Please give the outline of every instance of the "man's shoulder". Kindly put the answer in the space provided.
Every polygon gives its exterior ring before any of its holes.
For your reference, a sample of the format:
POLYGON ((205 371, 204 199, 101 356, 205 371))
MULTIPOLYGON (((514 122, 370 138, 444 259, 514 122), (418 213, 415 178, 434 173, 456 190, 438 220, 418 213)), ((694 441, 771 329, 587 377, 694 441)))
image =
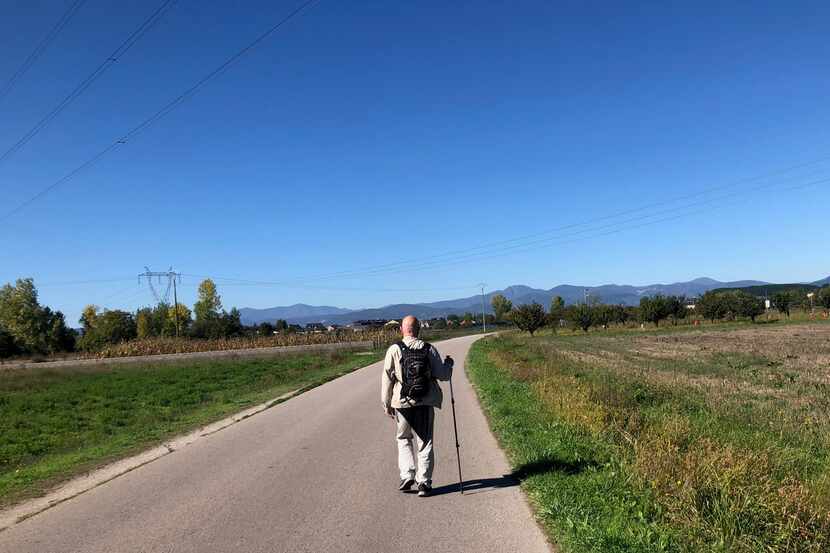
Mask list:
POLYGON ((390 345, 387 349, 387 354, 398 352, 401 350, 400 346, 402 342, 400 341, 396 341, 396 342, 390 345))

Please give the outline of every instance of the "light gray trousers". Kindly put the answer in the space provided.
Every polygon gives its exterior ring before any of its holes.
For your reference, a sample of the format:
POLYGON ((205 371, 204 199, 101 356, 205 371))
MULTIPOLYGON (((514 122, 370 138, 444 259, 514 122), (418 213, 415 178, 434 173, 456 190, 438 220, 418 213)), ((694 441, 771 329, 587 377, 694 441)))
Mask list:
POLYGON ((415 478, 418 483, 425 483, 431 486, 434 461, 433 442, 434 408, 430 406, 419 406, 415 407, 396 409, 398 457, 398 462, 401 479, 415 478), (417 469, 415 459, 415 452, 417 448, 417 469))

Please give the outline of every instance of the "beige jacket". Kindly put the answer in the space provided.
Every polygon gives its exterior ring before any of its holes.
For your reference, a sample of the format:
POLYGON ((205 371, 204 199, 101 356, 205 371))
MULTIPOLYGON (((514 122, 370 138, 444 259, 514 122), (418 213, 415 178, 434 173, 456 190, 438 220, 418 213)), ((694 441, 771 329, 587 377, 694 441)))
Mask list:
MULTIPOLYGON (((448 381, 452 375, 452 366, 445 364, 436 348, 431 345, 430 362, 433 379, 433 384, 428 394, 418 400, 405 399, 402 404, 400 396, 402 376, 400 363, 401 357, 401 349, 396 343, 387 349, 382 373, 381 392, 382 403, 384 408, 392 407, 397 409, 422 405, 428 405, 441 408, 443 397, 442 391, 436 380, 448 381)), ((403 338, 404 345, 413 349, 421 349, 425 344, 422 340, 408 336, 403 338)))

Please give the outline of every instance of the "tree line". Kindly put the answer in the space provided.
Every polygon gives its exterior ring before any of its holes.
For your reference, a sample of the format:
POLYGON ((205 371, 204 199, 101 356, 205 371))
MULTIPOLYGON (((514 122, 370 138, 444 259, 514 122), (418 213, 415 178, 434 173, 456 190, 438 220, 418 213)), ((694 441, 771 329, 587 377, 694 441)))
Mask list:
MULTIPOLYGON (((78 332, 68 326, 62 313, 40 305, 37 290, 31 277, 0 287, 0 358, 18 355, 46 355, 76 351, 97 351, 108 345, 136 339, 179 336, 203 339, 212 339, 239 336, 245 332, 237 308, 225 312, 214 281, 207 279, 201 282, 198 289, 198 298, 192 310, 183 304, 171 305, 165 303, 139 309, 134 313, 121 310, 102 309, 94 305, 88 305, 83 309, 79 322, 82 331, 78 332)), ((287 329, 286 321, 277 321, 277 327, 281 323, 287 329)))
MULTIPOLYGON (((711 321, 722 320, 748 319, 753 322, 766 311, 765 300, 741 290, 711 291, 691 302, 682 296, 672 296, 658 295, 641 298, 638 306, 605 304, 595 297, 589 297, 586 302, 566 306, 562 296, 553 297, 548 312, 537 302, 516 306, 502 294, 494 295, 491 302, 497 321, 510 321, 520 329, 531 334, 543 327, 550 326, 555 329, 566 325, 586 332, 593 327, 607 328, 611 324, 624 325, 631 321, 653 324, 657 328, 664 320, 676 324, 692 315, 699 316, 711 321)), ((806 308, 814 306, 830 309, 830 285, 815 291, 811 304, 806 294, 794 290, 777 292, 770 299, 771 306, 788 317, 793 307, 806 308)))

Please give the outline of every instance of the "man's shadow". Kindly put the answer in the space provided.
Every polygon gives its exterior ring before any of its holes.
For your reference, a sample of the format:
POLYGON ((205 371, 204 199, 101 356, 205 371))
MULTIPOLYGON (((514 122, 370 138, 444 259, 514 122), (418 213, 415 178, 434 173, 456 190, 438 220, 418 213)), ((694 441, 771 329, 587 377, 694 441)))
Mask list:
MULTIPOLYGON (((589 467, 596 466, 596 463, 588 461, 570 462, 552 458, 544 458, 518 467, 510 473, 496 478, 490 478, 476 479, 464 482, 464 494, 481 493, 519 485, 523 479, 536 475, 551 472, 558 472, 568 475, 579 474, 589 467)), ((458 483, 433 488, 430 495, 434 496, 460 492, 458 483)))

